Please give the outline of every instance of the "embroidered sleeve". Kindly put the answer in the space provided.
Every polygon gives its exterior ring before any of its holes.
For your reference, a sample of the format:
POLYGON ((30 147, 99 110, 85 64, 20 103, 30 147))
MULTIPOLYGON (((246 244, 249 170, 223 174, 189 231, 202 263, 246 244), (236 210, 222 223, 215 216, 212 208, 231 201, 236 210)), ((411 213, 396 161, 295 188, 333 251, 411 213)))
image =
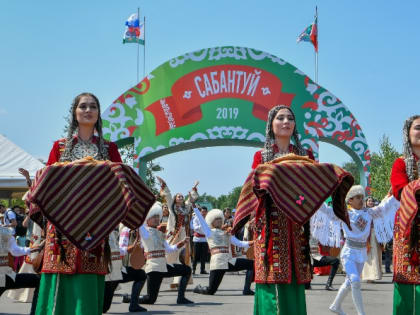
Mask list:
POLYGON ((121 232, 120 234, 119 243, 120 252, 122 256, 125 256, 127 254, 127 250, 129 243, 129 229, 128 227, 124 227, 121 232))
POLYGON ((192 203, 193 203, 198 199, 199 195, 197 191, 197 189, 192 189, 189 193, 189 194, 186 201, 185 202, 186 208, 190 210, 191 212, 192 207, 192 203))
POLYGON ((168 205, 169 215, 167 225, 167 234, 166 232, 167 236, 175 230, 176 221, 176 217, 172 208, 173 201, 173 197, 172 196, 168 186, 166 185, 164 186, 162 190, 162 194, 166 201, 167 207, 168 205))

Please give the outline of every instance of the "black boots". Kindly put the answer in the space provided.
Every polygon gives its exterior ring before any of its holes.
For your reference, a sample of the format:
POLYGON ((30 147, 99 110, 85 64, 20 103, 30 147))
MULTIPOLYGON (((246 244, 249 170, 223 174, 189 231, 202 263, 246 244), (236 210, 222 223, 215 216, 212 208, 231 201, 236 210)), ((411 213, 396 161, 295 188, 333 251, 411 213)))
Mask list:
POLYGON ((332 286, 333 280, 338 269, 338 264, 335 264, 331 266, 331 270, 326 284, 325 289, 329 291, 337 291, 337 289, 336 289, 332 286))
POLYGON ((143 286, 145 282, 146 281, 135 281, 137 282, 133 282, 130 302, 129 309, 130 312, 147 312, 147 309, 144 308, 139 305, 138 306, 139 299, 139 295, 143 286))
POLYGON ((206 286, 202 287, 201 285, 197 285, 193 290, 194 294, 195 293, 207 295, 209 294, 208 289, 208 287, 206 286))
POLYGON ((178 293, 177 304, 193 304, 194 302, 189 300, 184 297, 186 288, 189 278, 189 276, 182 276, 179 284, 178 293))
POLYGON ((246 274, 244 287, 243 291, 243 295, 253 295, 256 293, 250 289, 254 273, 254 271, 252 270, 247 270, 246 274))

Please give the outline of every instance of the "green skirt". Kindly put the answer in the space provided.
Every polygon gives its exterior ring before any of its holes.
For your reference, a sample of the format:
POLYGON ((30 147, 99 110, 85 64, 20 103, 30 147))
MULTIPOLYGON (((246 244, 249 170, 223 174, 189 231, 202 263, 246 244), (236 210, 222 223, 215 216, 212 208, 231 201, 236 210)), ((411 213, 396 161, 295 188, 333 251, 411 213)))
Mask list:
POLYGON ((393 311, 393 315, 420 315, 420 285, 410 284, 394 283, 394 290, 393 311))
POLYGON ((292 272, 292 280, 291 284, 256 284, 254 308, 254 315, 284 315, 288 314, 299 315, 306 315, 307 313, 306 309, 305 290, 304 285, 296 283, 294 272, 292 272))
POLYGON ((89 315, 102 314, 104 293, 104 276, 95 274, 74 274, 70 275, 62 274, 47 274, 43 273, 41 277, 38 300, 36 311, 36 315, 89 315))

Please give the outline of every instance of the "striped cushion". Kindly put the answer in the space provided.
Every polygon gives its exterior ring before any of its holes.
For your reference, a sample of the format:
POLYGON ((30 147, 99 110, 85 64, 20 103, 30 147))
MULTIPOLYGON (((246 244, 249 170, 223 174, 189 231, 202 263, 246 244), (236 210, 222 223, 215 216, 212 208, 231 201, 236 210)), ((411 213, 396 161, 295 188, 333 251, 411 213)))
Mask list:
POLYGON ((410 226, 416 215, 418 210, 417 192, 420 190, 420 179, 411 182, 403 188, 401 195, 401 202, 399 212, 399 217, 400 231, 405 235, 409 235, 410 231, 410 226))
POLYGON ((351 174, 332 164, 324 163, 318 163, 306 157, 289 154, 289 155, 276 159, 268 163, 261 164, 254 170, 249 175, 242 189, 237 206, 234 221, 234 233, 242 227, 248 219, 252 212, 256 210, 259 204, 259 198, 262 199, 269 195, 277 207, 283 211, 292 221, 300 225, 306 223, 328 197, 332 195, 334 212, 341 219, 349 225, 348 216, 345 204, 345 197, 353 182, 353 178, 351 174))
POLYGON ((121 222, 132 229, 138 228, 143 222, 149 210, 156 198, 132 168, 123 164, 106 161, 99 161, 84 159, 72 162, 56 163, 46 167, 38 172, 27 198, 30 207, 31 215, 36 221, 39 211, 66 236, 74 245, 83 250, 94 248, 121 222))

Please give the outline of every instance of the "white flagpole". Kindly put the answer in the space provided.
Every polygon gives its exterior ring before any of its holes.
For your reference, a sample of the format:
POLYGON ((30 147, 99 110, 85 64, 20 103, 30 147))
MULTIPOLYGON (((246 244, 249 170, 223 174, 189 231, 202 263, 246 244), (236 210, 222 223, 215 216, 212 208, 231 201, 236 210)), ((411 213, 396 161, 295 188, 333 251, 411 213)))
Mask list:
POLYGON ((319 41, 318 34, 319 34, 318 29, 318 16, 317 7, 316 5, 316 10, 315 21, 317 22, 316 26, 317 30, 317 50, 315 50, 315 81, 318 85, 318 45, 319 41))
MULTIPOLYGON (((138 44, 137 47, 137 79, 136 83, 140 82, 139 81, 139 45, 141 44, 137 43, 138 44)), ((138 6, 138 19, 140 25, 140 10, 138 6)))
POLYGON ((146 28, 145 17, 144 15, 144 43, 143 47, 144 46, 143 63, 143 77, 145 77, 146 68, 145 67, 146 51, 145 47, 146 43, 146 30, 145 32, 146 28))

